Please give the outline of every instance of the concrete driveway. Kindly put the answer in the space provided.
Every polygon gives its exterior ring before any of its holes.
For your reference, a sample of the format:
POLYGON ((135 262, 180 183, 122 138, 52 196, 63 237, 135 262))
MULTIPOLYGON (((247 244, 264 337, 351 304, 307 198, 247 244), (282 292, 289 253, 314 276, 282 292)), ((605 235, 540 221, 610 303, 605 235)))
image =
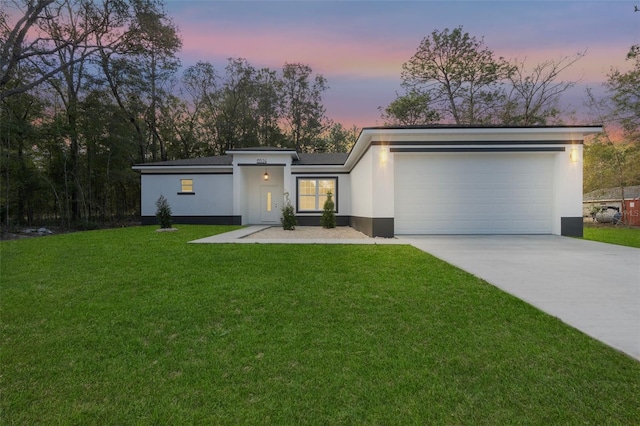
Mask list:
POLYGON ((402 236, 398 238, 483 279, 593 337, 640 360, 640 249, 626 247, 552 235, 536 236, 402 236))

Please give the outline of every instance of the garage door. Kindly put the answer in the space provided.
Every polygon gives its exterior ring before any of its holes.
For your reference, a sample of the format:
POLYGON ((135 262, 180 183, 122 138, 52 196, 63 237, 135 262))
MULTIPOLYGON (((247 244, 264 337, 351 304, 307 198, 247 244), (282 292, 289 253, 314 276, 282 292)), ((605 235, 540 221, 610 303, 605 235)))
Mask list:
POLYGON ((395 153, 395 218, 394 225, 396 234, 551 234, 552 226, 554 156, 547 153, 454 153, 407 154, 395 153))

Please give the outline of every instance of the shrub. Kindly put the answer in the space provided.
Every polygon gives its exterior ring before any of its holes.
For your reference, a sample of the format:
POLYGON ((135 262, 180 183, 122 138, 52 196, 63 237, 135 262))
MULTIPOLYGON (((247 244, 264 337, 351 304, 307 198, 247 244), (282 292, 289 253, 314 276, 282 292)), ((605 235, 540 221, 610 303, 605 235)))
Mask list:
POLYGON ((284 230, 294 230, 297 224, 297 220, 295 216, 294 208, 291 203, 289 198, 289 194, 285 192, 285 200, 284 205, 282 209, 281 223, 284 230))
POLYGON ((156 215, 158 222, 163 229, 172 227, 172 215, 171 208, 166 198, 162 194, 155 203, 157 208, 156 215))
POLYGON ((332 193, 328 191, 327 198, 324 204, 323 209, 323 214, 320 223, 323 228, 336 228, 336 220, 334 210, 335 205, 332 199, 332 193))

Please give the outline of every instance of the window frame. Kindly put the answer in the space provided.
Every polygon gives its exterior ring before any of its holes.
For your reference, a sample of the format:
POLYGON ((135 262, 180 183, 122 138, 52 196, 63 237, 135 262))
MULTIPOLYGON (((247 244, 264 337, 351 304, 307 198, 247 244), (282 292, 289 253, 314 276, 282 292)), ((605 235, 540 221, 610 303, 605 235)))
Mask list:
POLYGON ((302 181, 316 181, 316 190, 315 199, 317 204, 319 204, 319 195, 318 191, 320 187, 319 181, 324 180, 334 180, 334 186, 333 198, 334 202, 334 212, 339 213, 338 198, 339 179, 338 176, 300 176, 296 178, 296 213, 319 213, 323 211, 323 207, 318 205, 318 209, 308 210, 301 209, 300 196, 301 198, 300 187, 302 181))
POLYGON ((194 179, 192 178, 180 178, 180 187, 181 191, 176 194, 180 195, 195 195, 194 186, 194 179), (191 191, 185 191, 185 186, 189 186, 190 185, 185 183, 186 181, 190 181, 191 191))

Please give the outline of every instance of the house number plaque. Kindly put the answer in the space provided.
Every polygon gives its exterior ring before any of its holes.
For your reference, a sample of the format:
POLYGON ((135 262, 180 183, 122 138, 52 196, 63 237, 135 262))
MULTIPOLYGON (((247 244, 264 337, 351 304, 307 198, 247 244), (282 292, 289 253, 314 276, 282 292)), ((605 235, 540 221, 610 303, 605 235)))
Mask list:
POLYGON ((258 158, 256 161, 257 164, 260 165, 265 165, 267 164, 267 160, 266 159, 258 158))

